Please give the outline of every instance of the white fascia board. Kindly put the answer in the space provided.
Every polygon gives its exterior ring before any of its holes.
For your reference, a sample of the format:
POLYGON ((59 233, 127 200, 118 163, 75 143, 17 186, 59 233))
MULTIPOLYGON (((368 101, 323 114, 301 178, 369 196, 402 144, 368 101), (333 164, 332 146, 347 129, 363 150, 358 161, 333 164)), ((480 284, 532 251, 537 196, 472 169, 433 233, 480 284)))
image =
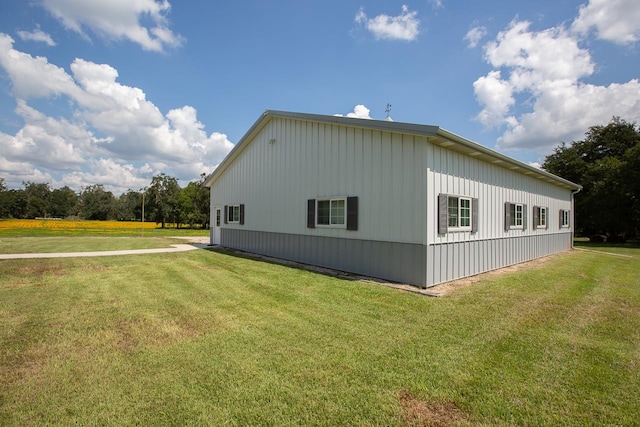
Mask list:
POLYGON ((502 154, 444 129, 438 127, 437 135, 454 143, 453 145, 449 144, 447 148, 454 149, 456 144, 466 148, 465 153, 473 157, 480 157, 485 158, 492 163, 496 164, 511 170, 517 170, 524 174, 573 190, 580 190, 582 186, 555 175, 542 169, 537 168, 502 154))

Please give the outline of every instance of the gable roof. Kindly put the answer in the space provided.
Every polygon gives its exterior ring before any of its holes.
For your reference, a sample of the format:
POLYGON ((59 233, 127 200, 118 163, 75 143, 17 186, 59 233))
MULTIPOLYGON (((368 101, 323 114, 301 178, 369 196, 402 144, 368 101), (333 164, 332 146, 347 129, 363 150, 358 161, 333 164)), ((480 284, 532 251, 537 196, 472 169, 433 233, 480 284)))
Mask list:
POLYGON ((352 127, 385 131, 426 137, 432 143, 505 168, 510 169, 555 185, 572 190, 580 190, 581 186, 543 170, 516 160, 441 128, 437 126, 416 124, 391 121, 354 118, 346 117, 292 112, 273 110, 266 110, 245 134, 215 170, 206 179, 203 185, 210 187, 269 121, 274 118, 280 118, 309 121, 320 123, 342 125, 352 127))

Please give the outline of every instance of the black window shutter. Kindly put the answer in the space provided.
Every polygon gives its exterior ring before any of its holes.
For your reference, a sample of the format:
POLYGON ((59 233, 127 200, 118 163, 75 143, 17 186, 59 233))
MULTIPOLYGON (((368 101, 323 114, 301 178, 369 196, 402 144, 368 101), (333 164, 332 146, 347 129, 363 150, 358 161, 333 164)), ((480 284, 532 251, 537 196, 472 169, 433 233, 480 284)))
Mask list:
POLYGON ((442 193, 438 195, 438 234, 446 234, 448 226, 448 198, 447 194, 442 193))
POLYGON ((545 229, 548 229, 549 225, 549 209, 547 208, 545 208, 545 229))
POLYGON ((307 204, 307 228, 315 228, 315 199, 308 199, 307 204))
POLYGON ((511 203, 507 202, 505 203, 504 224, 504 230, 507 231, 510 229, 511 221, 511 203))
POLYGON ((524 203, 522 212, 523 218, 523 229, 526 230, 527 228, 527 205, 525 204, 524 203))
POLYGON ((571 227, 571 211, 567 211, 567 226, 571 227))
POLYGON ((226 204, 224 207, 224 223, 227 224, 228 222, 228 207, 226 204))
POLYGON ((473 198, 472 201, 472 228, 471 232, 473 233, 477 233, 478 229, 478 212, 479 206, 478 208, 479 203, 477 198, 473 198))
POLYGON ((244 218, 245 206, 244 204, 240 204, 239 207, 239 223, 240 225, 244 225, 244 218))
POLYGON ((358 230, 358 197, 354 196, 355 197, 347 197, 347 224, 346 226, 347 230, 358 230))
POLYGON ((533 227, 534 229, 538 227, 539 224, 539 220, 540 208, 536 206, 534 206, 533 211, 533 227))

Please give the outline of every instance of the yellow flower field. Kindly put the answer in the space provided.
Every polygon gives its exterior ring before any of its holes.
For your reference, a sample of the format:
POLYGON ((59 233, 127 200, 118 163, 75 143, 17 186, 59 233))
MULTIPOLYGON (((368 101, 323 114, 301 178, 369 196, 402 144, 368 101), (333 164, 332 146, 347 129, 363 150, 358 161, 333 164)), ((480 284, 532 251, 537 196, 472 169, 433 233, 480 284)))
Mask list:
POLYGON ((152 222, 106 221, 71 220, 36 219, 5 219, 0 221, 0 236, 32 236, 55 235, 81 235, 85 234, 94 235, 138 235, 143 232, 163 235, 168 234, 201 234, 206 235, 208 230, 191 230, 183 228, 177 229, 175 224, 166 224, 167 229, 161 229, 159 224, 152 222))
POLYGON ((13 229, 17 228, 26 229, 73 230, 105 230, 116 229, 120 230, 125 229, 155 229, 157 225, 153 222, 146 222, 106 221, 65 220, 37 219, 33 220, 27 219, 8 219, 0 221, 0 230, 13 229))

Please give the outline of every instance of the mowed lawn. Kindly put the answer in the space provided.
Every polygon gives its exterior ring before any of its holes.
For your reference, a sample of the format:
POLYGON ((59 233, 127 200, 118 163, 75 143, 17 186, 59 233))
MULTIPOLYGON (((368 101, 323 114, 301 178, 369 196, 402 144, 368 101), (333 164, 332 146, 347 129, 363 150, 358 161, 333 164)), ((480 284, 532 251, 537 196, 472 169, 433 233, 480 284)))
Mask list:
POLYGON ((85 424, 133 425, 637 425, 640 412, 640 248, 616 249, 626 257, 578 251, 555 256, 528 269, 487 276, 442 298, 431 298, 360 281, 339 278, 211 250, 119 257, 22 260, 0 260, 0 425, 85 424))

